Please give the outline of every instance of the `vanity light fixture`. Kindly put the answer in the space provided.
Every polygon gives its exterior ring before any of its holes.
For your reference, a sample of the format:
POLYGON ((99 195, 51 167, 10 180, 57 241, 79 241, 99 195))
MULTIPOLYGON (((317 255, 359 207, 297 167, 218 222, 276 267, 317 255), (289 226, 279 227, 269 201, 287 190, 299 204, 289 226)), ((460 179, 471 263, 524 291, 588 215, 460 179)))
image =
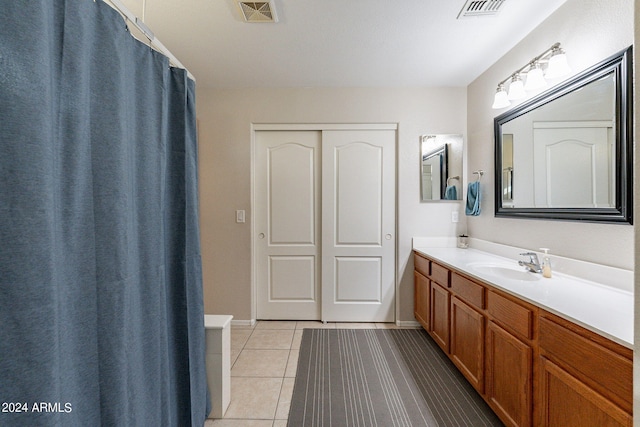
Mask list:
POLYGON ((509 101, 507 92, 505 88, 504 84, 500 84, 497 89, 494 99, 494 102, 492 106, 493 109, 499 109, 507 107, 510 105, 510 101, 509 101))
POLYGON ((560 43, 556 43, 534 58, 521 68, 499 83, 494 98, 493 109, 501 109, 509 106, 511 101, 521 99, 527 96, 526 91, 533 91, 545 87, 547 83, 546 79, 555 79, 569 74, 571 70, 568 65, 565 52, 560 46, 560 43), (510 83, 507 91, 505 84, 510 83), (524 75, 526 78, 526 83, 522 80, 524 75))
POLYGON ((524 87, 525 90, 533 91, 542 88, 546 86, 546 82, 541 65, 540 65, 539 61, 535 61, 530 64, 530 68, 526 76, 526 81, 524 87))
POLYGON ((571 71, 567 61, 566 55, 563 49, 561 49, 559 45, 557 46, 552 47, 551 57, 549 58, 548 67, 545 74, 546 77, 551 79, 561 77, 567 75, 571 71))
POLYGON ((526 97, 526 94, 523 81, 522 80, 519 73, 517 73, 512 76, 511 82, 509 86, 508 97, 509 100, 518 100, 526 97))

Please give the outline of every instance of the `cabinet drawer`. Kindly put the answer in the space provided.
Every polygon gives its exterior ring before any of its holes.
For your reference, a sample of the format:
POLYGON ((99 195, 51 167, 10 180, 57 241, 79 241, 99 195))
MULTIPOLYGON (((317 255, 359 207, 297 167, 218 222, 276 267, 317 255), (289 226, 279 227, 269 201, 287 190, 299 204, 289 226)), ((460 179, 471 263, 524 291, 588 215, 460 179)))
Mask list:
POLYGON ((539 336, 540 349, 544 356, 564 367, 590 386, 622 407, 626 411, 631 412, 632 404, 632 360, 594 341, 600 338, 585 330, 585 335, 593 335, 591 339, 566 328, 544 317, 540 317, 539 324, 540 329, 539 336))
POLYGON ((426 276, 430 276, 430 267, 431 261, 417 254, 414 254, 414 269, 421 273, 422 275, 426 276))
POLYGON ((444 287, 450 287, 449 278, 449 270, 446 268, 434 262, 431 262, 431 276, 430 274, 431 279, 439 284, 444 287))
POLYGON ((484 287, 452 271, 451 276, 451 290, 461 299, 469 304, 481 309, 484 309, 484 287))
POLYGON ((533 329, 533 311, 492 291, 488 291, 487 308, 490 315, 506 329, 511 331, 527 339, 532 339, 533 329))

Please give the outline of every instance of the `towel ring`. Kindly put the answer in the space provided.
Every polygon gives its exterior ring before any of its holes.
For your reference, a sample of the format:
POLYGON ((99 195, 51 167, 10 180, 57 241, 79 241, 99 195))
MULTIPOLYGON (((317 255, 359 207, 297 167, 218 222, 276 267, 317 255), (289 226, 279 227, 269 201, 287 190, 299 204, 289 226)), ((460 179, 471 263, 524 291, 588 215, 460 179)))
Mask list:
POLYGON ((481 179, 484 173, 484 170, 478 170, 473 172, 473 174, 479 175, 478 176, 475 182, 479 182, 481 179))
POLYGON ((459 180, 459 176, 454 176, 452 177, 448 177, 446 183, 447 186, 449 186, 450 179, 451 180, 459 180))

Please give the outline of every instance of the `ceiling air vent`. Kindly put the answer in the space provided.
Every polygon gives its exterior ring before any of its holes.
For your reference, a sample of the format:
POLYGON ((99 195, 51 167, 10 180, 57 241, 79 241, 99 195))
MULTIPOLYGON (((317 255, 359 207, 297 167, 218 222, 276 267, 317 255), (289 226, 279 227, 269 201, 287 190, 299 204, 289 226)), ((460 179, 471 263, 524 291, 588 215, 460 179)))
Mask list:
POLYGON ((464 5, 457 18, 458 19, 470 17, 492 16, 498 14, 506 0, 467 0, 464 5))
POLYGON ((252 2, 236 0, 240 9, 243 18, 245 22, 254 23, 260 23, 277 22, 277 17, 273 1, 252 2))

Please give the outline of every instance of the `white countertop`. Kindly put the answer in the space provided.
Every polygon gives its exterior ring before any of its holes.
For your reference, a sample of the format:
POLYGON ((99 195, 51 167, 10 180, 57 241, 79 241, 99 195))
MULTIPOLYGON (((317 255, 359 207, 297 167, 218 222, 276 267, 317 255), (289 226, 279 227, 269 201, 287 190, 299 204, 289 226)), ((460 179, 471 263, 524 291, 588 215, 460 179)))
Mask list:
POLYGON ((470 276, 492 285, 496 288, 504 291, 610 339, 628 348, 633 348, 634 299, 633 293, 626 290, 604 285, 554 271, 552 278, 543 278, 541 274, 530 273, 532 281, 499 276, 478 268, 479 265, 495 264, 525 270, 524 267, 519 267, 516 259, 505 258, 491 253, 473 249, 461 249, 454 247, 426 247, 414 246, 414 250, 439 262, 446 266, 459 270, 470 276))

